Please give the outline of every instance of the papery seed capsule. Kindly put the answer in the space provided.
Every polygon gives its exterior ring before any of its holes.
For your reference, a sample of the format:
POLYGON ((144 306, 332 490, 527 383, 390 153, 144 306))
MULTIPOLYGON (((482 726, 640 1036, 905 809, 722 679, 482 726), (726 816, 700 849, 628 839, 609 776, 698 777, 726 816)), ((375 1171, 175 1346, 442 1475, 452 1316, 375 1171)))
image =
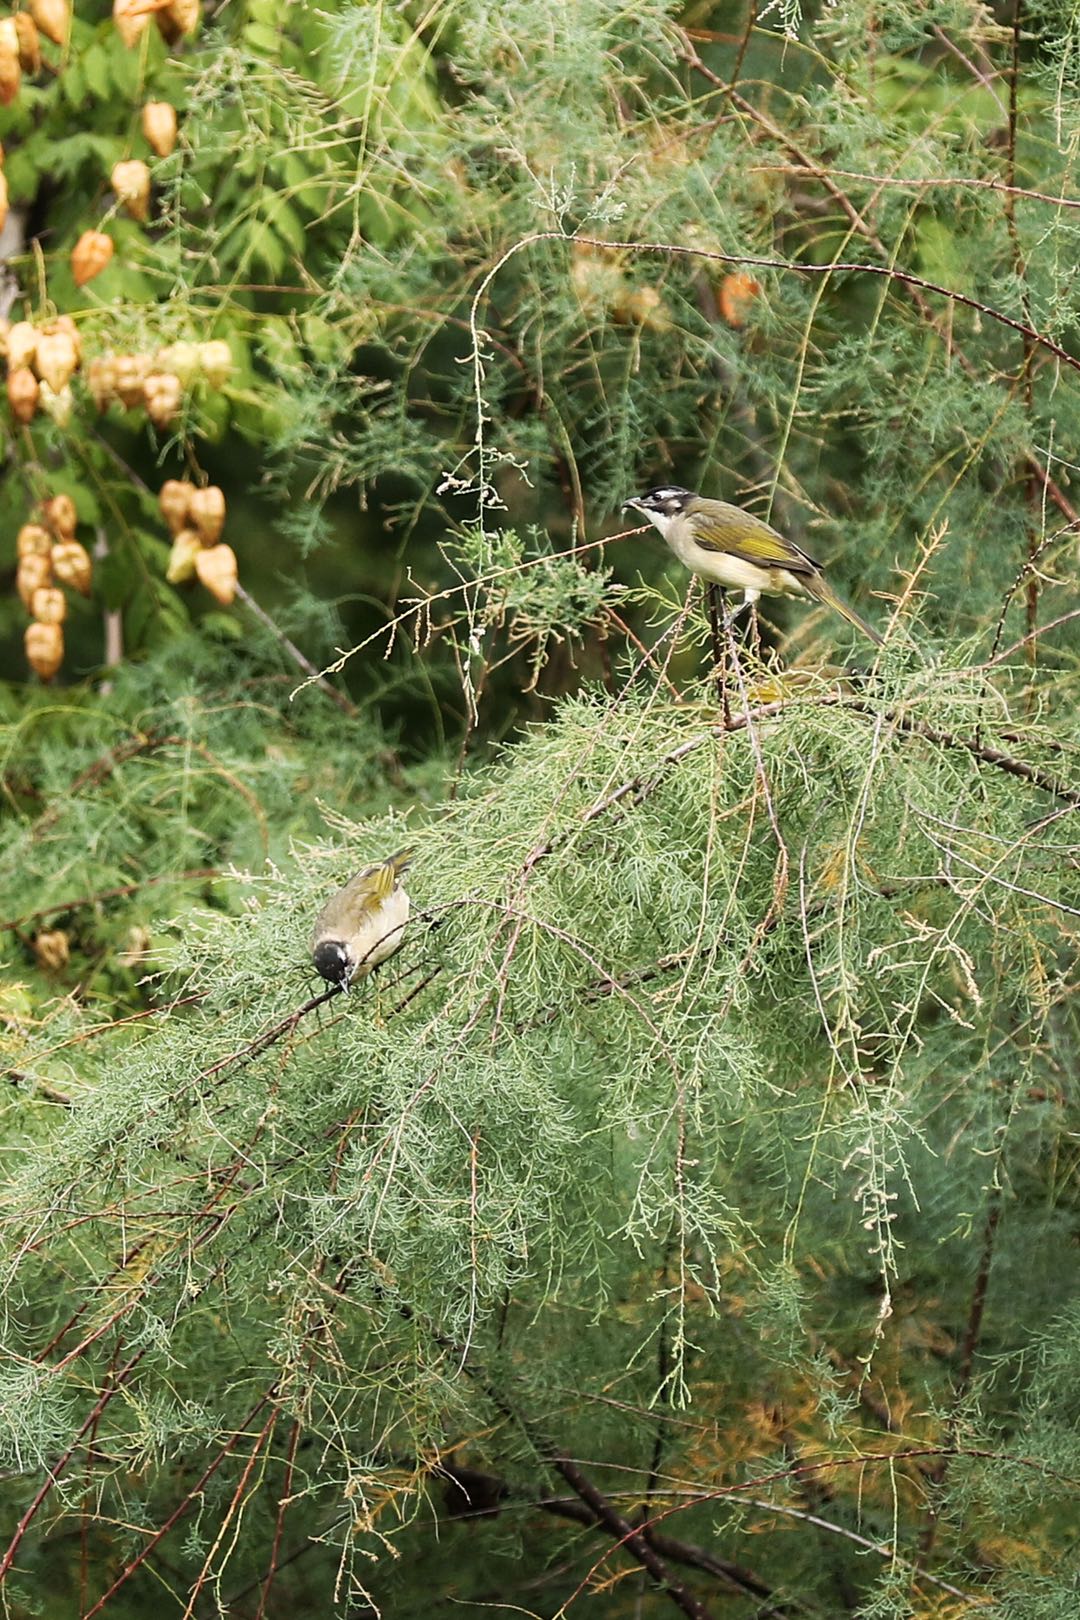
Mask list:
POLYGON ((40 386, 38 403, 40 410, 51 418, 59 428, 64 429, 69 425, 74 410, 74 397, 70 386, 66 385, 59 390, 54 390, 47 381, 42 380, 40 386))
POLYGON ((203 549, 200 537, 195 529, 183 528, 175 535, 170 552, 166 576, 167 581, 172 584, 186 583, 196 576, 196 557, 203 549))
POLYGON ((83 354, 82 336, 76 323, 72 317, 66 313, 60 315, 44 329, 48 332, 64 332, 70 337, 75 348, 77 367, 81 366, 83 354))
POLYGON ((64 331, 56 331, 51 333, 43 332, 38 335, 33 365, 38 377, 57 393, 64 388, 77 367, 78 357, 76 346, 70 335, 64 331))
POLYGON ((41 65, 40 43, 37 26, 31 14, 27 12, 17 12, 14 17, 20 66, 25 73, 34 74, 40 71, 41 65))
POLYGON ((36 354, 38 335, 37 329, 28 321, 17 321, 8 328, 6 344, 9 369, 13 370, 32 365, 36 354))
POLYGON ((182 403, 183 393, 179 379, 170 373, 152 373, 144 382, 144 396, 148 414, 156 426, 164 428, 176 418, 182 403))
POLYGON ((130 216, 141 222, 146 222, 149 213, 151 186, 151 176, 147 164, 139 158, 115 163, 111 173, 111 182, 118 200, 130 216))
POLYGON ((74 502, 68 494, 59 494, 44 503, 43 514, 46 526, 61 540, 68 540, 74 537, 77 526, 77 514, 74 502))
POLYGON ((152 368, 152 358, 147 352, 134 355, 121 355, 116 357, 116 392, 126 407, 131 408, 144 402, 143 390, 145 381, 152 368))
POLYGON ((191 497, 196 493, 194 485, 187 481, 170 479, 163 484, 158 497, 159 507, 171 533, 177 534, 188 525, 191 497))
POLYGON ((196 489, 190 499, 189 506, 191 521, 199 533, 204 545, 213 545, 219 538, 223 530, 226 512, 226 502, 222 490, 215 485, 200 489, 196 489))
POLYGON ((35 621, 46 624, 62 624, 66 618, 67 602, 62 590, 53 586, 42 586, 35 591, 30 606, 35 621))
POLYGON ((197 28, 201 13, 200 0, 171 0, 157 11, 156 18, 160 32, 167 43, 172 44, 182 37, 191 33, 197 28))
POLYGON ((92 560, 86 549, 77 540, 69 539, 53 545, 51 549, 51 560, 55 579, 75 589, 84 596, 90 596, 92 579, 92 560))
POLYGON ((30 13, 40 31, 55 44, 62 46, 66 43, 70 28, 70 7, 67 0, 30 0, 30 13))
POLYGON ((33 555, 47 557, 52 553, 53 541, 47 530, 41 525, 34 523, 27 523, 19 529, 17 537, 17 557, 20 561, 25 557, 33 555))
MULTIPOLYGON (((70 944, 68 934, 63 930, 40 931, 32 940, 32 947, 36 958, 42 967, 52 971, 58 970, 67 965, 70 957, 70 944)), ((59 657, 51 673, 55 673, 63 654, 63 639, 61 634, 59 638, 59 657)), ((48 680, 49 674, 42 677, 48 680)), ((30 662, 35 663, 31 657, 30 662)), ((39 668, 38 673, 43 674, 39 668)))
POLYGON ((142 126, 144 135, 154 152, 161 158, 169 157, 175 146, 177 137, 177 117, 175 108, 169 102, 147 102, 142 111, 142 126))
POLYGON ((612 311, 615 321, 621 324, 640 326, 658 332, 666 331, 671 325, 670 313, 659 291, 651 286, 634 286, 626 289, 614 302, 612 311))
POLYGON ((22 74, 19 59, 19 43, 18 34, 13 17, 2 17, 0 21, 0 103, 7 105, 16 97, 20 86, 22 74))
POLYGON ((35 592, 52 582, 52 566, 50 557, 35 554, 22 557, 18 563, 16 575, 16 589, 24 605, 30 610, 35 592))
POLYGON ((209 548, 200 549, 195 558, 195 569, 199 579, 221 605, 229 606, 235 597, 238 579, 238 566, 235 554, 228 545, 222 543, 209 548))
POLYGON ((199 362, 202 372, 211 388, 221 388, 227 380, 233 368, 232 355, 228 343, 222 340, 213 340, 199 344, 199 362))
POLYGON ((125 46, 132 49, 150 23, 153 6, 148 0, 114 0, 113 17, 116 27, 125 46))
POLYGON ((110 237, 101 231, 88 230, 80 237, 71 253, 71 267, 76 286, 83 286, 106 268, 113 256, 114 246, 110 237))
POLYGON ((10 371, 7 386, 8 396, 13 415, 20 423, 29 424, 33 419, 37 409, 39 393, 39 383, 30 368, 24 367, 10 371))
POLYGON ((160 350, 155 359, 155 369, 164 372, 169 372, 177 376, 184 388, 189 387, 199 369, 199 350, 195 344, 185 341, 178 341, 160 350))
POLYGON ((117 395, 117 366, 116 357, 112 355, 98 356, 91 360, 87 372, 87 383, 95 404, 99 411, 105 410, 117 395))

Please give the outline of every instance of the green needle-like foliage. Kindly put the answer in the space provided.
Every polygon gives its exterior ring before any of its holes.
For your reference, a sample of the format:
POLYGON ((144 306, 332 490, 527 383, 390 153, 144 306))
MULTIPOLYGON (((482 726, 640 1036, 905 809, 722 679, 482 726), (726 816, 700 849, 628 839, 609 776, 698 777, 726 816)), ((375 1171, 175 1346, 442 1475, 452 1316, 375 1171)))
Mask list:
MULTIPOLYGON (((73 309, 89 356, 222 339, 233 357, 225 383, 192 382, 166 431, 114 403, 98 418, 77 378, 72 422, 12 428, 2 510, 13 539, 43 496, 70 492, 95 570, 92 598, 68 601, 65 666, 51 688, 24 682, 17 642, 0 702, 3 1100, 0 1273, 0 1612, 9 1617, 530 1615, 1065 1619, 1076 1614, 1078 866, 1080 767, 1073 472, 1079 439, 1075 217, 1079 42, 1073 8, 1055 3, 615 6, 592 0, 278 6, 243 0, 171 52, 153 29, 129 52, 102 8, 75 17, 70 49, 0 114, 12 201, 26 211, 19 316, 73 309), (880 653, 815 603, 774 603, 734 627, 620 503, 660 481, 741 500, 793 536, 887 639, 880 653), (311 970, 310 927, 329 894, 364 863, 409 846, 412 915, 401 950, 345 998, 311 970), (185 476, 223 488, 242 591, 230 604, 167 580, 161 481, 185 476), (180 107, 181 141, 155 168, 152 221, 114 220, 105 183, 151 93, 180 107), (98 222, 115 234, 114 263, 77 293, 66 261, 75 237, 98 222)), ((4 622, 21 637, 27 611, 10 591, 4 622)))

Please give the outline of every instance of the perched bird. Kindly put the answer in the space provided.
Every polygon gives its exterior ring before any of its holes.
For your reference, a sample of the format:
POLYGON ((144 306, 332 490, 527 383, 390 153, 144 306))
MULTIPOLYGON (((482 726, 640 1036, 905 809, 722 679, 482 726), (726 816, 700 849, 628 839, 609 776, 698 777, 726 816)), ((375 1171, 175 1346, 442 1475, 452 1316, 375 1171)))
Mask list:
POLYGON ((400 880, 410 865, 412 850, 405 850, 361 870, 329 899, 316 920, 311 945, 314 967, 323 978, 346 993, 353 982, 364 977, 399 949, 410 910, 410 900, 400 880))
POLYGON ((761 593, 810 597, 832 608, 879 646, 883 638, 831 589, 818 564, 798 547, 762 520, 730 504, 707 498, 677 486, 663 486, 625 502, 624 509, 637 509, 652 522, 684 566, 719 587, 743 589, 746 603, 755 602, 761 593))

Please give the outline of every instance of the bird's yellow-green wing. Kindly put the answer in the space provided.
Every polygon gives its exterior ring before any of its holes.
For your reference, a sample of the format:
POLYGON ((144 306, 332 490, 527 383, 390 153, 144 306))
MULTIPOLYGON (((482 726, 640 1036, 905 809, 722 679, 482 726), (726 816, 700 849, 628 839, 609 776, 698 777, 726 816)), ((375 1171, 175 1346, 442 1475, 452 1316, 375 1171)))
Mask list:
POLYGON ((349 881, 342 893, 358 911, 377 908, 392 893, 398 881, 410 864, 412 853, 411 848, 398 852, 385 860, 363 869, 349 881))
POLYGON ((729 554, 763 568, 781 567, 795 574, 811 574, 819 571, 819 565, 792 542, 786 539, 764 521, 725 503, 716 502, 716 511, 693 513, 694 539, 703 550, 729 554))

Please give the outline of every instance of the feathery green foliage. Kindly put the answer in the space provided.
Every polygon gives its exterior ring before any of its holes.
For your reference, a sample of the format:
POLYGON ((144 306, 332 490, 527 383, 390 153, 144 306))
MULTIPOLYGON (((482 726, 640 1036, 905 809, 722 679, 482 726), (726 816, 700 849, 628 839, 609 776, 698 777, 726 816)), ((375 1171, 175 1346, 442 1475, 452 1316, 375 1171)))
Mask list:
MULTIPOLYGON (((160 167, 154 229, 123 228, 114 265, 77 296, 58 265, 87 218, 67 195, 43 261, 92 346, 226 337, 236 365, 223 391, 197 387, 161 442, 119 412, 15 437, 5 516, 17 526, 32 492, 69 488, 110 551, 69 639, 90 675, 42 692, 13 681, 2 694, 5 1097, 0 1387, 0 1594, 10 1615, 430 1614, 645 1615, 1071 1616, 1075 1609, 1076 1414, 1077 644, 1070 478, 1079 440, 1074 252, 1077 41, 1070 7, 1025 0, 1016 25, 979 5, 665 6, 443 0, 431 7, 272 8, 245 0, 179 55, 148 34, 139 69, 183 103, 183 140, 160 167), (888 640, 879 658, 815 606, 767 604, 762 638, 732 631, 721 694, 706 605, 652 538, 619 527, 621 500, 666 479, 747 501, 807 546, 888 640), (311 922, 329 892, 365 861, 410 843, 413 914, 403 949, 350 998, 320 995, 307 963, 311 922), (195 469, 219 479, 248 600, 212 613, 164 582, 159 481, 195 469), (98 673, 101 608, 123 607, 125 660, 98 673)), ((116 140, 133 67, 103 16, 72 36, 101 139, 116 140)), ((29 199, 74 92, 64 72, 3 130, 29 199)), ((63 173, 100 176, 102 157, 83 131, 63 173)))

